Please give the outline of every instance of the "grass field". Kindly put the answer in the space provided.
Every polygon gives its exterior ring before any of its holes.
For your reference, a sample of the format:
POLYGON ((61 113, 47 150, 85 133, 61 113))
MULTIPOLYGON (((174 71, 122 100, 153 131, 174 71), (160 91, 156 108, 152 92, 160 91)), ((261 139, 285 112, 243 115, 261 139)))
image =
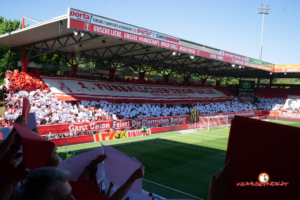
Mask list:
MULTIPOLYGON (((183 199, 207 199, 207 195, 210 178, 224 165, 229 133, 229 128, 224 129, 217 129, 206 132, 196 130, 196 132, 181 135, 178 131, 152 135, 146 137, 142 137, 103 142, 104 145, 110 145, 123 152, 131 157, 136 157, 145 167, 145 174, 143 184, 143 189, 147 190, 166 198, 183 199)), ((67 146, 67 151, 74 151, 76 155, 101 146, 99 143, 82 144, 67 146)), ((271 121, 277 123, 300 127, 300 123, 280 121, 271 121)), ((59 156, 64 157, 65 147, 58 148, 59 156)))

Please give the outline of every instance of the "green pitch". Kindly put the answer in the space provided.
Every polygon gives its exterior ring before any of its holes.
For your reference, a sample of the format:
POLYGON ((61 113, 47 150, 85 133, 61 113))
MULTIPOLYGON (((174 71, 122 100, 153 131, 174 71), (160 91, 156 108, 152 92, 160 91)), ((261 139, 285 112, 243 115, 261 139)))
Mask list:
MULTIPOLYGON (((210 179, 224 164, 227 147, 229 132, 229 128, 223 129, 212 129, 206 132, 195 130, 197 132, 182 134, 177 131, 159 134, 149 135, 151 136, 123 139, 103 142, 104 145, 110 145, 123 152, 131 157, 136 157, 145 167, 145 174, 143 184, 143 189, 169 199, 207 199, 207 195, 210 179)), ((67 151, 72 151, 77 155, 101 146, 99 142, 67 146, 67 151)), ((271 121, 277 123, 300 127, 300 123, 279 121, 271 121)), ((58 148, 59 155, 63 158, 65 154, 65 147, 58 148)))

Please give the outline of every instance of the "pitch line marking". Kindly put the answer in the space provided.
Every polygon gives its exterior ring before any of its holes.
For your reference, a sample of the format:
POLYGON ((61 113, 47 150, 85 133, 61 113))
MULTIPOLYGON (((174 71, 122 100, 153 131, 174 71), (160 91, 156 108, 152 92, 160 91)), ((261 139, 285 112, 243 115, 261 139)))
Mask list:
POLYGON ((187 196, 189 196, 199 200, 204 200, 204 199, 191 195, 187 193, 185 193, 181 191, 168 187, 154 182, 150 181, 146 179, 143 179, 143 180, 156 185, 163 187, 176 192, 183 194, 187 196))
POLYGON ((175 137, 184 136, 192 134, 203 136, 206 136, 216 138, 228 138, 229 136, 220 137, 211 135, 207 135, 196 133, 190 133, 186 134, 183 134, 174 136, 160 137, 161 138, 168 138, 175 137))
POLYGON ((183 145, 176 144, 160 141, 156 140, 156 142, 158 142, 172 145, 179 146, 183 147, 197 150, 201 151, 205 151, 218 154, 223 155, 227 155, 224 153, 220 153, 212 151, 202 149, 190 147, 183 145))

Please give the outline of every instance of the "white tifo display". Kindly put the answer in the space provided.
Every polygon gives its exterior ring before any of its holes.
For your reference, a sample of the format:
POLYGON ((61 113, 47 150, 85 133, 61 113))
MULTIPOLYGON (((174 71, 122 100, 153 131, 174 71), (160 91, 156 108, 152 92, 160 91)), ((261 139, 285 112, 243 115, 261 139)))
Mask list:
POLYGON ((219 128, 217 129, 227 128, 229 126, 228 121, 228 116, 224 116, 220 115, 221 116, 215 116, 199 117, 199 126, 198 126, 200 130, 203 130, 208 131, 212 128, 219 128))

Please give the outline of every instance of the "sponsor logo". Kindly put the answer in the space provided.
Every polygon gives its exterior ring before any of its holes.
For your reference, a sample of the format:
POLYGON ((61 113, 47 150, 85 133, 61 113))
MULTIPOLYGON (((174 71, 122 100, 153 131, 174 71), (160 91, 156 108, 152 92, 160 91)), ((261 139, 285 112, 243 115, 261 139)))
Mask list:
POLYGON ((249 82, 243 82, 242 84, 243 88, 247 89, 251 88, 251 83, 249 82))
POLYGON ((141 33, 139 34, 150 36, 151 34, 151 32, 147 30, 137 29, 137 33, 141 33))
POLYGON ((150 129, 147 129, 147 130, 146 134, 141 130, 135 131, 127 131, 128 138, 129 137, 137 137, 147 135, 150 135, 151 133, 150 129))
POLYGON ((91 15, 89 15, 84 13, 73 11, 71 11, 70 14, 71 17, 74 16, 77 18, 82 19, 80 20, 84 20, 87 21, 85 20, 89 21, 91 19, 91 15))
POLYGON ((126 131, 122 131, 122 132, 111 133, 107 133, 101 134, 101 139, 102 141, 113 140, 118 139, 127 138, 127 133, 126 131))
MULTIPOLYGON (((118 132, 114 134, 112 139, 116 139, 127 138, 127 133, 123 131, 124 132, 118 132)), ((110 138, 111 140, 111 135, 110 138)))

